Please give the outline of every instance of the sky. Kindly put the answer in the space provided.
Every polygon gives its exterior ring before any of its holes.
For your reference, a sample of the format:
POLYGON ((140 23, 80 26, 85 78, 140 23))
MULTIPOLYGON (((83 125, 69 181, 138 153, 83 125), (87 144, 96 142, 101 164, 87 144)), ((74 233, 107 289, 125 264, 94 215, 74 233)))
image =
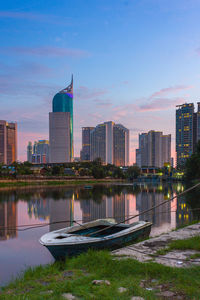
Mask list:
POLYGON ((81 140, 81 127, 88 126, 95 126, 101 122, 112 121, 119 123, 130 129, 130 159, 131 163, 135 162, 135 150, 138 146, 138 134, 152 130, 159 130, 166 134, 172 134, 172 156, 175 152, 175 105, 193 101, 195 105, 199 100, 200 88, 200 0, 43 0, 34 0, 30 1, 20 0, 0 0, 0 119, 18 122, 18 160, 26 160, 26 148, 28 141, 47 139, 49 134, 48 115, 52 110, 52 99, 55 94, 70 83, 72 72, 74 76, 74 138, 75 156, 80 156, 81 140))

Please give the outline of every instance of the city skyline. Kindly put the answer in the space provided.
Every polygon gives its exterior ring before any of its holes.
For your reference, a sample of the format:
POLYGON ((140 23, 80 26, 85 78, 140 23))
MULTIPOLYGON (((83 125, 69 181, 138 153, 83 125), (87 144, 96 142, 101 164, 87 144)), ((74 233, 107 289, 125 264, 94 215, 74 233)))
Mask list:
POLYGON ((48 139, 48 113, 51 109, 51 100, 56 91, 62 89, 71 73, 75 75, 74 100, 74 134, 75 156, 79 156, 81 145, 81 127, 92 126, 112 119, 116 123, 122 123, 126 128, 130 128, 130 163, 135 162, 135 150, 138 146, 137 141, 138 133, 154 130, 159 130, 172 135, 172 157, 175 153, 175 106, 187 102, 198 102, 199 88, 199 81, 200 45, 198 37, 199 20, 198 13, 200 5, 197 1, 176 0, 171 3, 166 1, 144 0, 139 2, 135 1, 88 1, 88 5, 79 0, 60 3, 62 4, 35 1, 31 3, 19 0, 17 4, 10 1, 0 4, 1 38, 5 43, 0 49, 1 80, 0 91, 0 100, 2 105, 0 120, 16 121, 18 125, 19 141, 19 160, 26 160, 26 146, 30 140, 48 139))

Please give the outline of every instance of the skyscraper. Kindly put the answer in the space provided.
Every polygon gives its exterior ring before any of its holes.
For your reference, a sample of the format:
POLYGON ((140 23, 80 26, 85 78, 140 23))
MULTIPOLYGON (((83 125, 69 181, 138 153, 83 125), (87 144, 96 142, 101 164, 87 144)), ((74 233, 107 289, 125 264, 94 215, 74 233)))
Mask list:
POLYGON ((139 134, 139 149, 136 149, 136 164, 140 167, 158 167, 160 168, 164 166, 164 163, 170 163, 171 161, 171 135, 163 135, 163 133, 158 131, 154 131, 152 130, 147 133, 145 133, 139 134))
POLYGON ((49 141, 47 140, 39 140, 37 143, 37 155, 40 155, 40 162, 43 163, 48 163, 49 161, 49 141))
POLYGON ((28 142, 27 151, 27 161, 31 163, 32 163, 33 148, 32 143, 33 142, 28 142))
POLYGON ((91 132, 91 150, 90 152, 91 156, 91 160, 95 160, 97 158, 101 158, 102 162, 106 164, 114 164, 118 166, 127 166, 129 163, 129 130, 120 124, 116 124, 110 121, 102 124, 97 125, 91 132))
POLYGON ((90 152, 91 145, 90 134, 92 129, 93 131, 94 127, 82 127, 82 148, 80 153, 80 157, 81 161, 90 161, 90 152))
POLYGON ((3 120, 0 120, 0 163, 6 164, 10 164, 15 161, 17 160, 17 124, 15 123, 9 123, 3 120))
POLYGON ((54 96, 53 101, 53 112, 49 113, 49 128, 50 150, 50 163, 61 163, 68 162, 72 161, 73 155, 73 78, 72 76, 71 84, 66 88, 62 90, 54 96))
POLYGON ((192 103, 186 103, 181 105, 177 105, 176 114, 176 144, 177 162, 177 166, 180 166, 179 167, 184 165, 186 161, 194 151, 197 143, 200 138, 200 103, 198 103, 198 110, 196 114, 194 111, 194 104, 192 103))
POLYGON ((31 163, 48 163, 49 161, 49 141, 47 140, 39 140, 37 143, 35 140, 34 145, 35 146, 32 146, 32 142, 29 142, 27 148, 27 161, 31 163))
POLYGON ((129 130, 122 125, 120 124, 114 124, 113 129, 113 153, 113 163, 117 166, 127 166, 129 163, 129 130))

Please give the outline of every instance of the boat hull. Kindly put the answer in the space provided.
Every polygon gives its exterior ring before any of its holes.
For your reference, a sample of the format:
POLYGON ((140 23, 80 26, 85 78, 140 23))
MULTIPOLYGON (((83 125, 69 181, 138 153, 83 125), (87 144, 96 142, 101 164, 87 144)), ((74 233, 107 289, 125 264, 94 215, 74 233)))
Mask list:
POLYGON ((79 243, 71 245, 45 245, 52 255, 56 260, 63 259, 67 258, 65 257, 75 256, 88 251, 89 249, 100 250, 106 249, 110 250, 114 250, 120 248, 121 248, 136 241, 140 239, 148 238, 151 230, 151 224, 148 224, 148 225, 136 231, 130 232, 121 236, 115 237, 111 239, 103 239, 100 241, 96 241, 89 243, 79 243))

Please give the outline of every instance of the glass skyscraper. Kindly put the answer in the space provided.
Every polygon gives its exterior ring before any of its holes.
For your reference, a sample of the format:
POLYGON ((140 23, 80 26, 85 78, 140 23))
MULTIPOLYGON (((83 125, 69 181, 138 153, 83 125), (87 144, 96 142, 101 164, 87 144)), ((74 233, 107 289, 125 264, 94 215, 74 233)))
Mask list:
POLYGON ((55 95, 53 99, 52 106, 52 112, 69 112, 70 114, 70 147, 71 151, 70 155, 71 161, 73 157, 73 76, 72 74, 71 84, 66 88, 62 90, 55 95))
POLYGON ((177 162, 177 166, 179 167, 183 166, 188 158, 190 157, 194 150, 197 142, 197 115, 194 111, 194 104, 192 103, 186 103, 181 105, 177 105, 176 114, 176 142, 177 162))
POLYGON ((53 99, 52 106, 52 113, 49 113, 49 129, 50 151, 50 163, 60 163, 71 162, 73 159, 73 75, 69 86, 56 94, 53 99))

